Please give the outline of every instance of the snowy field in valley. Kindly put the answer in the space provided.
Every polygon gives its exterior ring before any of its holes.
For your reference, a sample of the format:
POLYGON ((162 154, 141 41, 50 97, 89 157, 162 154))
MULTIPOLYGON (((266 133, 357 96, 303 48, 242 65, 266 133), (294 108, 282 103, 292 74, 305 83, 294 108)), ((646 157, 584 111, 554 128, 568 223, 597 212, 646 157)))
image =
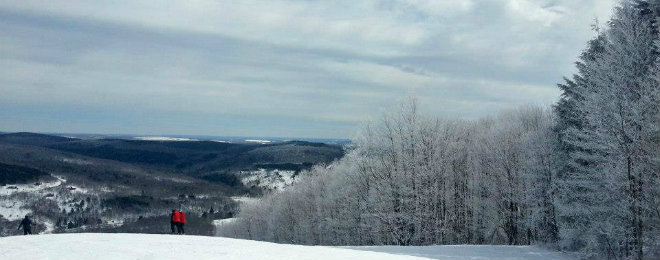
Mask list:
POLYGON ((77 234, 59 234, 4 237, 0 238, 0 254, 3 258, 16 260, 25 259, 37 260, 48 259, 119 259, 123 260, 140 259, 193 259, 258 260, 279 259, 286 260, 329 259, 348 260, 352 259, 399 260, 444 259, 518 259, 535 260, 570 259, 564 255, 534 247, 520 246, 441 246, 419 247, 395 247, 391 246, 375 247, 335 247, 290 245, 217 237, 164 235, 148 234, 113 234, 79 233, 77 234))
POLYGON ((134 137, 133 139, 144 141, 198 141, 197 139, 185 138, 170 137, 158 136, 142 136, 140 137, 134 137))

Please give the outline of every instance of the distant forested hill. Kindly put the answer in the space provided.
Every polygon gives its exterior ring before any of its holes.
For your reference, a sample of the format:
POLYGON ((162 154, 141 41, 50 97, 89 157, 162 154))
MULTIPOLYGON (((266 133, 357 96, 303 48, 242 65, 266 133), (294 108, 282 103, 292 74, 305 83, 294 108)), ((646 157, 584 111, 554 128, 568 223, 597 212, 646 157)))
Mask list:
POLYGON ((172 208, 181 209, 189 213, 194 223, 190 234, 212 234, 210 221, 215 218, 231 217, 236 213, 237 201, 232 198, 260 194, 270 187, 282 187, 289 184, 297 173, 318 164, 327 164, 343 156, 343 146, 296 141, 268 143, 228 143, 208 141, 154 141, 119 139, 81 139, 31 133, 0 134, 0 186, 0 225, 0 236, 13 234, 20 218, 26 214, 34 214, 37 224, 34 228, 38 231, 67 232, 120 232, 124 230, 140 230, 147 233, 161 233, 167 231, 162 224, 172 208), (261 185, 260 179, 280 183, 276 185, 261 185), (250 178, 250 186, 244 183, 245 178, 250 178))
POLYGON ((45 176, 49 176, 49 174, 45 172, 32 168, 15 165, 0 163, 0 186, 4 186, 7 184, 23 183, 27 183, 32 181, 36 181, 40 178, 45 176))

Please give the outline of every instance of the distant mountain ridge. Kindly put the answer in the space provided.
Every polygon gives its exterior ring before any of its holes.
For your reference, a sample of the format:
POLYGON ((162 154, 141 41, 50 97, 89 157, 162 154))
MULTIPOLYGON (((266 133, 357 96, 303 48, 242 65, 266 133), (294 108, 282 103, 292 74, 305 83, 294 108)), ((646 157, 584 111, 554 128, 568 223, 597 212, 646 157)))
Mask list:
POLYGON ((186 171, 192 174, 197 174, 201 172, 226 172, 226 170, 242 170, 254 168, 253 166, 258 164, 266 167, 270 164, 290 164, 306 165, 320 163, 328 163, 342 156, 343 152, 342 146, 302 141, 281 141, 270 143, 257 143, 247 142, 237 143, 210 141, 162 141, 123 139, 83 139, 23 132, 0 135, 0 142, 22 145, 36 146, 98 158, 130 163, 134 163, 186 171))
MULTIPOLYGON (((346 145, 351 143, 350 139, 336 138, 316 138, 294 137, 283 137, 261 136, 224 136, 202 135, 187 135, 171 134, 155 135, 151 134, 147 135, 133 134, 104 134, 82 133, 67 133, 47 132, 43 133, 23 132, 22 133, 44 134, 43 135, 66 137, 71 137, 81 139, 118 139, 135 140, 151 138, 155 141, 160 138, 164 141, 184 141, 175 139, 189 139, 189 141, 208 141, 231 142, 239 143, 262 140, 270 142, 304 141, 306 142, 332 144, 341 145, 346 145)), ((8 134, 12 132, 0 132, 0 134, 8 134)))

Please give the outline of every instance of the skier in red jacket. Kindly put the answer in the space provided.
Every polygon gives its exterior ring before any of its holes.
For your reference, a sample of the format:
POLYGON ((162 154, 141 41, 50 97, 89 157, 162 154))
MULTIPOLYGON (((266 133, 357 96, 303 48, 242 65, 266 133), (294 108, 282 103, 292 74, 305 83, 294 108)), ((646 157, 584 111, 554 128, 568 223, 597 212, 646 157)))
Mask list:
POLYGON ((181 211, 179 211, 179 221, 177 226, 178 232, 178 234, 185 234, 184 227, 184 226, 186 222, 185 213, 181 211))
POLYGON ((171 222, 171 232, 174 233, 175 233, 175 227, 177 231, 180 220, 180 211, 179 213, 176 209, 172 209, 172 212, 170 216, 171 222))

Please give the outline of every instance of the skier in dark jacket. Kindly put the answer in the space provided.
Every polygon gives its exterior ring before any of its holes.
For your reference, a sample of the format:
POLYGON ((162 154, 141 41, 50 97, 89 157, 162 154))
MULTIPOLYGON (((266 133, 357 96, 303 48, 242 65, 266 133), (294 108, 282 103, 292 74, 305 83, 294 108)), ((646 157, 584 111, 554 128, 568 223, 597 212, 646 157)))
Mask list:
POLYGON ((24 234, 25 235, 32 234, 32 232, 31 228, 32 222, 27 214, 24 219, 20 222, 18 229, 19 231, 23 226, 24 234))

